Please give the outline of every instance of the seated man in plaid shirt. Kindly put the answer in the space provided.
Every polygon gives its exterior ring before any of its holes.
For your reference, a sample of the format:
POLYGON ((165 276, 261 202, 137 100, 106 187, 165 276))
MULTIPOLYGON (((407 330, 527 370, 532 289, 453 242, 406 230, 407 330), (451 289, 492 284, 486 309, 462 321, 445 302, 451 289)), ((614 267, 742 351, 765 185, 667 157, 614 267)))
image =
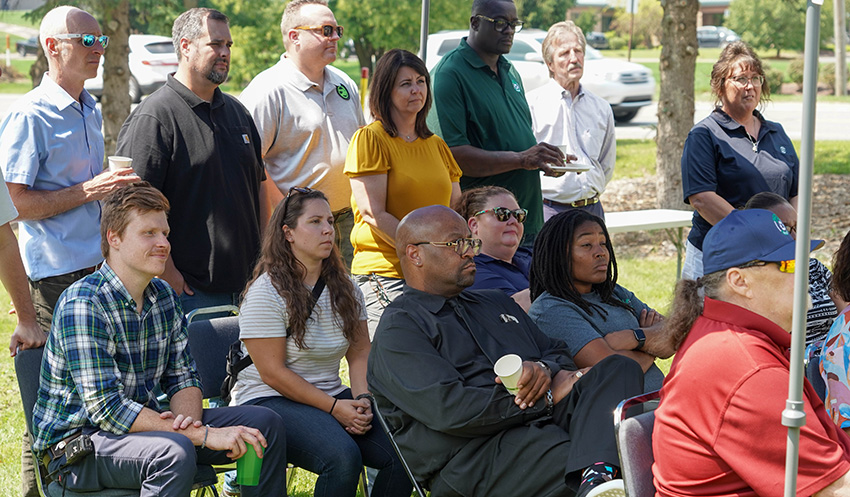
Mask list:
POLYGON ((285 496, 285 439, 282 419, 271 410, 256 405, 203 410, 201 383, 189 350, 186 322, 177 295, 167 283, 155 277, 162 273, 170 253, 167 198, 145 181, 119 189, 102 202, 101 248, 106 260, 99 270, 71 285, 60 297, 44 353, 39 393, 33 416, 35 453, 44 458, 50 472, 56 471, 68 490, 97 491, 106 488, 141 488, 141 496, 188 496, 198 463, 225 464, 242 456, 251 446, 259 453, 266 448, 258 487, 243 487, 243 495, 285 496), (68 443, 81 435, 90 437, 95 451, 80 461, 66 465, 68 443), (170 411, 162 411, 153 392, 158 384, 170 399, 170 411))

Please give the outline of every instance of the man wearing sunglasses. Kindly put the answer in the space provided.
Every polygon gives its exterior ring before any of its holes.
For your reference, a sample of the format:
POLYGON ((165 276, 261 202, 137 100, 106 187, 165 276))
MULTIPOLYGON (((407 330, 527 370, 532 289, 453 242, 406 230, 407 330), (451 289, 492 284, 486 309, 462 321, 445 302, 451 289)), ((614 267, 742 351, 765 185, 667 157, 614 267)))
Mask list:
POLYGON ((178 59, 178 71, 159 89, 142 102, 126 120, 118 137, 118 153, 134 158, 133 167, 141 177, 163 192, 171 204, 171 255, 164 277, 180 295, 184 312, 203 307, 238 303, 259 251, 259 183, 264 179, 259 136, 250 115, 238 100, 222 92, 219 87, 228 77, 232 43, 227 16, 214 9, 196 8, 183 13, 173 22, 172 37, 178 59))
MULTIPOLYGON (((656 411, 653 437, 655 485, 659 496, 782 496, 785 471, 787 427, 782 422, 787 397, 790 365, 789 356, 794 299, 795 241, 781 220, 769 210, 753 209, 733 211, 709 230, 703 244, 704 275, 698 281, 680 280, 667 322, 676 326, 682 340, 661 390, 661 403, 656 411)), ((805 380, 799 412, 805 413, 805 425, 800 428, 797 495, 847 495, 850 485, 850 440, 832 421, 812 385, 805 380)), ((823 240, 811 240, 811 251, 823 244, 823 240)))
MULTIPOLYGON (((99 201, 112 191, 139 179, 130 169, 115 172, 103 171, 104 148, 101 113, 94 99, 84 88, 84 82, 95 76, 108 41, 102 33, 98 23, 89 13, 74 7, 64 6, 53 9, 43 17, 38 35, 49 67, 40 85, 18 100, 9 111, 0 127, 0 167, 20 220, 18 241, 39 326, 47 333, 50 329, 53 310, 61 293, 75 281, 91 273, 102 260, 99 229, 100 211, 99 201)), ((24 495, 37 495, 29 448, 24 449, 24 495)))
POLYGON ((466 290, 474 281, 476 269, 472 258, 480 249, 480 240, 472 238, 465 219, 445 206, 429 206, 413 211, 401 220, 396 235, 396 247, 406 279, 403 294, 392 302, 384 312, 372 344, 367 379, 372 392, 416 478, 426 483, 434 495, 575 495, 579 497, 624 495, 622 483, 615 475, 619 463, 611 414, 619 401, 642 392, 643 376, 637 362, 622 356, 611 356, 592 368, 576 369, 563 342, 544 336, 518 305, 500 290, 466 290), (494 363, 505 354, 518 354, 524 360, 516 396, 509 393, 492 372, 494 363))
POLYGON ((540 171, 552 176, 551 164, 563 164, 564 156, 557 147, 536 140, 532 130, 532 122, 521 79, 511 64, 503 55, 510 51, 514 36, 523 26, 512 0, 474 0, 471 13, 469 35, 461 40, 459 47, 444 56, 432 72, 434 84, 434 104, 428 120, 429 126, 446 141, 463 172, 460 182, 463 190, 478 186, 492 185, 501 186, 513 192, 520 206, 528 210, 523 245, 531 245, 543 222, 540 171))
POLYGON ((349 267, 354 253, 349 236, 354 222, 350 202, 351 192, 349 180, 343 172, 349 142, 355 131, 365 124, 357 85, 342 71, 330 65, 337 58, 337 46, 343 34, 343 27, 338 25, 325 0, 293 0, 287 4, 281 19, 281 29, 285 51, 278 63, 256 76, 241 95, 240 99, 252 115, 260 133, 266 170, 271 181, 263 184, 261 218, 265 222, 290 186, 305 186, 322 191, 328 197, 335 221, 335 242, 349 267))

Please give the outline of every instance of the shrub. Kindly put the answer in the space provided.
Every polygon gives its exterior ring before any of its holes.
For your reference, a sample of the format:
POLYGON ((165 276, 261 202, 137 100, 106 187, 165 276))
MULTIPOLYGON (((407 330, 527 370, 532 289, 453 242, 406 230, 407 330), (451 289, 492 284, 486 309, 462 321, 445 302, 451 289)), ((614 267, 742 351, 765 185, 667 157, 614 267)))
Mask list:
MULTIPOLYGON (((823 69, 820 74, 820 81, 824 84, 831 90, 835 91, 836 81, 836 68, 834 63, 828 63, 823 66, 823 69)), ((848 75, 850 71, 846 71, 845 76, 845 84, 850 78, 848 75)))
POLYGON ((802 57, 794 59, 789 65, 788 70, 788 76, 790 81, 798 85, 798 87, 802 87, 803 82, 804 68, 805 61, 802 57))
POLYGON ((609 37, 609 45, 612 50, 620 50, 626 48, 628 44, 627 39, 617 36, 609 37))
POLYGON ((784 81, 784 76, 781 70, 773 68, 768 63, 763 63, 763 68, 765 76, 769 86, 771 95, 780 94, 781 86, 784 81))

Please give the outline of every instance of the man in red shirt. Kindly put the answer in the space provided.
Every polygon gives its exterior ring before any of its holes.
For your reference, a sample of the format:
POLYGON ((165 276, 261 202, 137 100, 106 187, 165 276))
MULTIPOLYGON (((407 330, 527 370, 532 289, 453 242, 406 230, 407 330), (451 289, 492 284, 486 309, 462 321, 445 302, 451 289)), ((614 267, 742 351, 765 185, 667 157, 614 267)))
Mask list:
MULTIPOLYGON (((787 429, 781 422, 789 378, 789 354, 793 301, 794 241, 778 217, 766 210, 733 211, 709 231, 704 243, 705 276, 698 281, 681 280, 667 324, 685 335, 663 386, 653 434, 655 461, 653 471, 657 496, 783 496, 787 429), (697 296, 701 289, 706 297, 697 296)), ((850 491, 850 439, 832 423, 812 386, 805 381, 804 392, 805 426, 801 427, 797 495, 831 495, 835 491, 850 491)), ((811 250, 824 243, 815 239, 811 250)))

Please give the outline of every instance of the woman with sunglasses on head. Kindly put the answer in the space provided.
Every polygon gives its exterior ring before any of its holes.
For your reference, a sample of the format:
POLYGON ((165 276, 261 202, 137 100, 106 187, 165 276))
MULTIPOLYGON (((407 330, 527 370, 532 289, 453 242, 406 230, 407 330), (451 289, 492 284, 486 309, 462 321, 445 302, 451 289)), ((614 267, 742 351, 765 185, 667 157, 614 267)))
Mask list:
POLYGON ((355 397, 367 392, 366 368, 370 347, 362 293, 348 275, 334 241, 333 216, 326 196, 318 190, 293 189, 274 211, 264 235, 260 258, 244 294, 239 321, 243 354, 249 354, 254 363, 240 372, 232 392, 234 405, 261 405, 275 410, 285 421, 288 462, 319 475, 314 492, 316 496, 354 496, 363 464, 379 469, 371 494, 377 496, 410 496, 411 485, 389 441, 379 426, 374 426, 370 401, 355 397), (343 356, 348 361, 351 389, 342 384, 338 367, 343 356))
POLYGON ((693 227, 689 233, 683 270, 683 278, 695 279, 702 275, 702 242, 710 228, 735 209, 742 208, 752 196, 763 191, 772 191, 787 200, 796 208, 799 171, 799 161, 791 141, 780 124, 765 120, 758 108, 769 99, 769 85, 766 80, 761 61, 755 52, 742 41, 731 43, 724 48, 711 73, 711 88, 718 105, 711 114, 693 127, 685 142, 681 163, 684 201, 694 207, 693 227))
POLYGON ((606 357, 616 353, 636 360, 645 372, 644 381, 646 393, 660 389, 664 375, 655 364, 656 357, 667 358, 673 354, 671 345, 662 332, 663 316, 642 302, 631 292, 617 284, 618 272, 616 260, 608 232, 602 219, 584 210, 570 210, 558 214, 547 221, 536 239, 530 274, 531 306, 529 315, 546 335, 565 341, 578 368, 593 366, 606 357))
POLYGON ((351 141, 344 171, 350 177, 355 224, 351 237, 354 253, 351 270, 366 297, 370 335, 374 333, 383 310, 402 291, 403 277, 395 246, 395 231, 400 219, 417 208, 435 204, 448 206, 460 196, 459 180, 461 171, 445 142, 431 132, 426 123, 426 117, 431 105, 430 76, 423 61, 409 51, 394 49, 384 54, 377 64, 370 86, 370 112, 376 121, 356 132, 351 141))
MULTIPOLYGON (((809 295, 812 302, 807 313, 806 332, 806 346, 823 341, 837 314, 836 305, 832 297, 831 282, 832 274, 826 266, 813 256, 809 258, 809 295)), ((796 240, 797 211, 787 200, 780 196, 771 192, 762 192, 753 196, 746 204, 745 209, 763 209, 773 212, 786 227, 792 237, 796 240)))
POLYGON ((494 186, 484 186, 465 191, 454 207, 457 212, 467 220, 472 236, 481 240, 482 244, 480 253, 474 257, 476 268, 475 281, 471 289, 499 289, 511 297, 527 312, 531 304, 528 277, 532 254, 529 248, 520 246, 524 230, 523 224, 528 212, 520 208, 513 194, 505 188, 494 186))

